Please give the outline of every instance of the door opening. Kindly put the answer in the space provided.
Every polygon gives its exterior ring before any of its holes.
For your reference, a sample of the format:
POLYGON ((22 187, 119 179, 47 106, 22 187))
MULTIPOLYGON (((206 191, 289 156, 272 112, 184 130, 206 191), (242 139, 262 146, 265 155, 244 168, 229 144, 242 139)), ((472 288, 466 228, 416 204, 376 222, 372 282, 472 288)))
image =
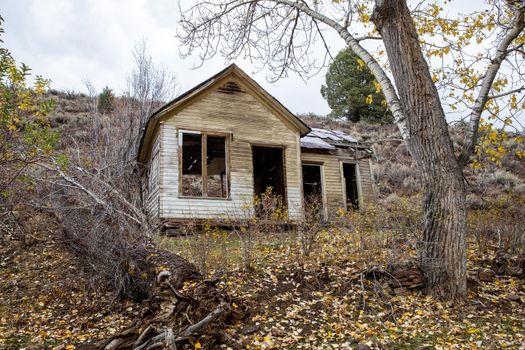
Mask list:
POLYGON ((353 209, 355 210, 359 209, 359 199, 357 177, 357 169, 356 164, 348 163, 343 163, 343 171, 345 187, 346 199, 346 204, 347 210, 353 209))
POLYGON ((253 146, 252 151, 253 161, 254 193, 257 197, 271 190, 272 195, 279 196, 284 202, 285 196, 284 165, 283 149, 278 147, 267 147, 253 146))

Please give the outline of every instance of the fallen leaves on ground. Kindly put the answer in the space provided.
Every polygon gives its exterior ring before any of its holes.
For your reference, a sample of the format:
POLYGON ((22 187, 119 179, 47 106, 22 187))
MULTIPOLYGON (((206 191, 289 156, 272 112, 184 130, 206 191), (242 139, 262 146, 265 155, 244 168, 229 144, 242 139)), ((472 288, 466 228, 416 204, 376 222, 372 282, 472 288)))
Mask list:
MULTIPOLYGON (((309 257, 302 256, 296 237, 277 235, 259 237, 248 269, 242 261, 241 243, 233 242, 226 251, 227 255, 236 257, 227 267, 216 264, 217 272, 223 271, 216 285, 235 300, 230 307, 248 307, 248 318, 225 329, 230 338, 221 348, 242 349, 502 349, 522 349, 525 342, 525 289, 522 274, 514 276, 499 275, 469 291, 468 299, 458 304, 452 305, 436 300, 415 288, 406 296, 395 295, 381 279, 370 278, 364 272, 375 266, 383 266, 393 258, 378 239, 373 246, 354 233, 344 229, 331 229, 323 232, 309 257)), ((129 302, 122 302, 112 309, 106 307, 111 304, 111 295, 87 291, 82 272, 75 267, 72 256, 59 249, 50 236, 22 249, 15 250, 11 247, 2 247, 0 266, 2 277, 0 284, 0 349, 39 348, 89 349, 93 342, 128 326, 142 307, 129 302)), ((489 263, 494 258, 488 249, 488 256, 470 255, 469 271, 490 269, 489 263)), ((413 259, 415 253, 408 248, 404 254, 396 257, 398 264, 413 259)), ((194 348, 208 348, 201 338, 189 344, 194 348)))
MULTIPOLYGON (((497 276, 492 282, 482 282, 478 288, 469 291, 467 300, 455 305, 436 300, 417 289, 407 296, 395 295, 387 289, 382 281, 363 277, 363 272, 384 258, 356 248, 356 241, 349 231, 334 229, 321 235, 317 250, 308 257, 302 257, 296 244, 290 242, 283 244, 269 244, 267 238, 258 247, 259 251, 249 270, 243 269, 240 263, 234 271, 223 276, 220 285, 235 298, 244 301, 252 311, 251 317, 245 322, 227 330, 234 342, 223 347, 250 349, 350 349, 354 348, 397 349, 523 349, 525 342, 525 289, 522 277, 497 276)), ((469 270, 481 269, 482 260, 470 257, 469 270)), ((374 250, 376 255, 381 250, 374 250)))
POLYGON ((92 292, 88 292, 88 286, 83 274, 74 263, 74 257, 63 250, 54 240, 52 234, 42 234, 27 246, 21 246, 19 241, 5 239, 0 248, 0 327, 0 349, 11 349, 32 348, 36 349, 51 348, 64 344, 64 349, 74 349, 85 343, 84 348, 89 349, 89 342, 113 333, 130 323, 131 319, 137 315, 139 306, 131 302, 117 303, 111 294, 101 292, 100 286, 93 286, 92 292))

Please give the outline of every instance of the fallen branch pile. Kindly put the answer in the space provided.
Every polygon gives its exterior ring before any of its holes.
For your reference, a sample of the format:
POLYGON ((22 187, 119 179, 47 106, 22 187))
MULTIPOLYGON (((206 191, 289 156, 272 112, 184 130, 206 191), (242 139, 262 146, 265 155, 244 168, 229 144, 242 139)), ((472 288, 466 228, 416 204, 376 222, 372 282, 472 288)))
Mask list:
POLYGON ((365 270, 362 274, 365 278, 381 282, 381 286, 386 293, 390 295, 410 295, 414 291, 420 291, 424 286, 424 277, 422 271, 418 268, 416 264, 408 264, 403 266, 389 266, 385 269, 376 266, 365 270))
POLYGON ((216 286, 216 281, 208 280, 187 282, 183 292, 179 291, 174 284, 181 281, 170 272, 164 271, 158 274, 156 284, 147 306, 140 317, 126 329, 101 342, 97 347, 98 350, 113 350, 128 349, 141 350, 168 349, 172 350, 177 349, 193 348, 197 341, 204 348, 215 348, 217 344, 230 342, 228 336, 224 331, 225 325, 243 319, 245 314, 241 309, 232 307, 233 301, 216 286))

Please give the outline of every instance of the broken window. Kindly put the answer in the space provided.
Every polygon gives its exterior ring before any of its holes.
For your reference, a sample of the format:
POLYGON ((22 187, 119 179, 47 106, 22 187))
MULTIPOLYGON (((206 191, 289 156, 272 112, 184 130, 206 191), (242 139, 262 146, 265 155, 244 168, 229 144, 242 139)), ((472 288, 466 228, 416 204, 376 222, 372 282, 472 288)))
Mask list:
POLYGON ((182 144, 182 163, 181 194, 186 196, 203 197, 213 197, 224 198, 228 197, 228 188, 226 158, 226 137, 192 132, 181 132, 182 144), (205 163, 202 162, 205 158, 205 163))
POLYGON ((304 198, 308 199, 317 197, 318 199, 322 198, 321 171, 321 165, 313 165, 303 164, 302 168, 303 178, 303 188, 304 198))
POLYGON ((323 203, 322 184, 321 167, 320 165, 302 164, 303 184, 303 191, 304 201, 305 217, 306 221, 313 220, 316 222, 322 218, 323 212, 323 203))

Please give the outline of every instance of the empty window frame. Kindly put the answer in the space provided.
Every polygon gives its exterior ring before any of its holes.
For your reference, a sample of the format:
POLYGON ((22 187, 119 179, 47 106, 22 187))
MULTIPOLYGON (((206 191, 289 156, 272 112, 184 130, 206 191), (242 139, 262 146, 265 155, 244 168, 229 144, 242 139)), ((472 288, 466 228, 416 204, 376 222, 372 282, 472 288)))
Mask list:
POLYGON ((302 164, 303 192, 303 200, 305 212, 305 220, 319 220, 325 218, 322 178, 322 165, 314 164, 302 164))
POLYGON ((227 151, 227 140, 226 136, 195 132, 188 132, 182 131, 178 134, 181 139, 181 177, 180 192, 182 196, 219 198, 228 198, 229 191, 228 186, 227 151))
POLYGON ((305 200, 313 200, 322 201, 322 186, 321 165, 309 164, 302 164, 303 184, 303 192, 305 200))
POLYGON ((226 136, 203 135, 206 139, 206 174, 205 191, 208 197, 217 197, 224 198, 228 197, 228 190, 226 152, 226 136))
POLYGON ((280 197, 284 202, 286 198, 286 192, 284 162, 284 148, 279 147, 252 146, 253 173, 254 181, 254 195, 259 196, 265 193, 271 189, 273 195, 280 197))

